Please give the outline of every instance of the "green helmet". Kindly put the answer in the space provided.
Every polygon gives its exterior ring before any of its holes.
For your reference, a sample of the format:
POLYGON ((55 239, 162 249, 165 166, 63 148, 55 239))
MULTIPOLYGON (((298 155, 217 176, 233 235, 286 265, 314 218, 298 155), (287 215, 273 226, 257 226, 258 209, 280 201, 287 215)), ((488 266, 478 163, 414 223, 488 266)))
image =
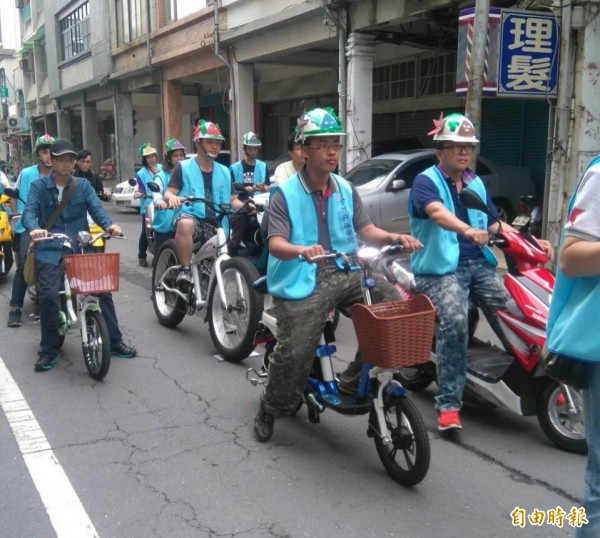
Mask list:
POLYGON ((296 141, 304 142, 307 138, 318 136, 345 136, 346 134, 343 129, 341 122, 339 118, 330 106, 325 108, 315 108, 305 111, 298 119, 296 130, 296 141))
POLYGON ((40 149, 49 149, 55 141, 55 138, 48 134, 43 134, 37 138, 35 146, 35 152, 36 152, 40 149))
POLYGON ((475 130, 472 122, 464 115, 457 113, 453 113, 444 118, 442 112, 439 119, 434 121, 435 128, 427 134, 433 135, 433 140, 440 142, 444 141, 459 142, 475 144, 480 143, 476 137, 475 130))
POLYGON ((258 147, 262 146, 261 140, 259 138, 254 132, 250 131, 247 131, 243 136, 243 145, 245 146, 249 146, 258 147))
POLYGON ((165 148, 167 154, 176 150, 183 150, 185 154, 186 150, 184 146, 180 141, 173 137, 171 137, 166 141, 165 148))
POLYGON ((222 134, 218 124, 208 121, 201 119, 193 133, 193 137, 194 143, 202 139, 215 140, 226 140, 222 134))
POLYGON ((151 144, 147 143, 142 143, 138 148, 138 155, 141 157, 146 157, 152 155, 158 155, 157 151, 151 144))

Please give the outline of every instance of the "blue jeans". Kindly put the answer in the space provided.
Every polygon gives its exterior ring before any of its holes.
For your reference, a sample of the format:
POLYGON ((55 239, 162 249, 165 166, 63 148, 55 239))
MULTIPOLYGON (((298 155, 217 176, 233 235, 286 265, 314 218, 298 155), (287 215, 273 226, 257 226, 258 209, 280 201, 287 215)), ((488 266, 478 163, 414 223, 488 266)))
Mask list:
POLYGON ((593 368, 590 385, 583 393, 586 438, 588 445, 588 455, 585 476, 585 488, 583 505, 589 523, 577 529, 576 538, 600 537, 600 411, 599 407, 600 401, 600 364, 595 364, 593 368))
POLYGON ((27 284, 24 279, 24 272, 25 258, 29 247, 30 237, 28 232, 23 233, 19 234, 16 254, 17 254, 15 274, 13 278, 12 291, 10 306, 22 308, 27 288, 27 284))
POLYGON ((436 350, 437 391, 435 397, 435 407, 439 410, 461 410, 463 391, 466 379, 468 334, 468 316, 469 296, 481 308, 489 322, 498 325, 495 312, 504 307, 509 297, 494 267, 480 258, 460 261, 455 273, 446 275, 415 275, 415 281, 420 292, 428 295, 435 307, 439 325, 437 333, 436 350))
MULTIPOLYGON (((38 275, 38 293, 40 305, 40 316, 41 338, 38 356, 57 357, 59 350, 59 335, 58 331, 59 325, 60 292, 63 282, 63 266, 41 263, 37 263, 38 275)), ((122 341, 122 334, 119 328, 111 293, 98 295, 99 304, 109 332, 111 348, 117 346, 122 341)))

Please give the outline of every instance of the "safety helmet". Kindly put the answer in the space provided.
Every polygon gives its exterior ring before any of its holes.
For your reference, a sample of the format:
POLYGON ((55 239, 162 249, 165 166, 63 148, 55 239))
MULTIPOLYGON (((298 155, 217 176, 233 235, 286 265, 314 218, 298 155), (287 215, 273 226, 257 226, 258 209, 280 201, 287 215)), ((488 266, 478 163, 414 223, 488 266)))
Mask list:
POLYGON ((202 139, 215 140, 225 140, 218 125, 218 124, 208 121, 201 119, 198 124, 193 134, 193 138, 194 142, 202 139))
POLYGON ((247 131, 243 136, 243 145, 245 146, 249 146, 258 147, 262 146, 261 140, 259 138, 254 132, 250 131, 247 131))
POLYGON ((182 143, 180 141, 173 137, 171 137, 166 141, 165 148, 167 154, 168 154, 176 150, 183 150, 185 154, 186 149, 182 143))
POLYGON ((453 113, 444 118, 441 112, 439 120, 433 120, 435 128, 427 134, 433 135, 433 141, 447 141, 469 143, 476 144, 480 142, 476 137, 474 125, 468 118, 461 114, 457 113, 453 113))
POLYGON ((43 134, 37 138, 35 146, 35 152, 36 152, 40 149, 46 149, 50 148, 55 141, 55 138, 48 134, 43 134))
POLYGON ((51 155, 54 157, 70 154, 77 158, 77 152, 74 145, 70 140, 64 139, 56 139, 51 148, 51 155))
POLYGON ((343 129, 339 118, 330 106, 325 108, 315 108, 305 111, 298 119, 296 130, 296 140, 303 143, 308 137, 323 136, 345 136, 346 134, 343 129))
POLYGON ((143 158, 152 155, 158 155, 157 151, 151 144, 147 143, 142 143, 138 148, 138 155, 143 158))

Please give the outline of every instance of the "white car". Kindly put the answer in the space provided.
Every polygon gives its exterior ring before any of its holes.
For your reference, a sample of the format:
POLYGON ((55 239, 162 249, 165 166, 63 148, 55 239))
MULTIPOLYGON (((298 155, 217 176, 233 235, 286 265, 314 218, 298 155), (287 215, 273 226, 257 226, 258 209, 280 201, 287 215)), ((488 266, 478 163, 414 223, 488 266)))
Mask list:
POLYGON ((117 184, 112 196, 113 205, 123 208, 133 208, 139 211, 140 207, 140 198, 134 198, 134 194, 138 191, 137 185, 133 186, 129 184, 129 180, 117 184))

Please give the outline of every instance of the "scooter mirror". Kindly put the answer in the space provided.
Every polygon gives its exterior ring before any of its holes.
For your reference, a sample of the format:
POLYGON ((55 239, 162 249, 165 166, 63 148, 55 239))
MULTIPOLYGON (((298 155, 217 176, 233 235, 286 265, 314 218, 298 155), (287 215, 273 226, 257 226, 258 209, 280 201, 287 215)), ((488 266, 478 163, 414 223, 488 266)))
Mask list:
POLYGON ((19 189, 7 187, 3 189, 3 193, 11 198, 16 199, 19 197, 19 189))
POLYGON ((470 189, 462 189, 458 196, 465 207, 469 209, 475 209, 483 212, 491 216, 492 216, 486 204, 477 193, 470 189))
POLYGON ((160 193, 160 187, 156 182, 152 181, 147 184, 148 189, 153 192, 158 193, 160 193))
POLYGON ((128 179, 128 184, 131 186, 136 186, 137 184, 137 180, 133 178, 129 178, 131 179, 128 179))

